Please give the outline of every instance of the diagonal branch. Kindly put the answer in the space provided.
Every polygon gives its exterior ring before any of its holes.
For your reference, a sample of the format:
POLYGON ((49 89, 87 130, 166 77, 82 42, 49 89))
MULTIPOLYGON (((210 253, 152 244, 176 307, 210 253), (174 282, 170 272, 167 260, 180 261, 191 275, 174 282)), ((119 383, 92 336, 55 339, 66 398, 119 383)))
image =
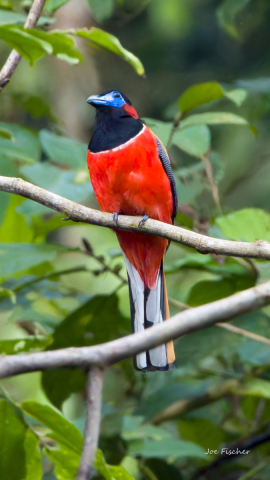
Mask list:
POLYGON ((19 178, 15 178, 0 176, 0 191, 12 193, 31 199, 54 210, 67 215, 70 220, 77 222, 81 222, 116 229, 140 232, 159 236, 191 247, 204 254, 211 253, 222 255, 245 257, 270 260, 270 245, 267 241, 258 240, 252 243, 226 240, 213 238, 179 227, 160 222, 156 220, 149 219, 141 226, 138 225, 142 217, 131 217, 119 215, 118 220, 118 225, 115 224, 112 214, 98 211, 78 204, 25 181, 19 178))
POLYGON ((0 378, 11 376, 22 373, 44 370, 50 368, 76 368, 89 369, 90 365, 106 366, 145 351, 176 338, 200 329, 208 327, 216 323, 230 320, 241 314, 258 309, 270 303, 270 281, 233 295, 224 299, 184 311, 174 316, 170 320, 154 326, 142 332, 131 335, 103 344, 90 347, 71 348, 27 354, 0 356, 0 378))
POLYGON ((95 458, 99 435, 101 411, 102 399, 102 388, 103 384, 104 370, 98 366, 94 366, 89 370, 86 386, 86 417, 83 448, 78 471, 76 476, 76 480, 89 480, 92 476, 92 468, 95 458))
MULTIPOLYGON (((16 68, 21 60, 21 56, 16 50, 12 50, 0 73, 0 92, 9 81, 16 68)), ((24 28, 29 29, 34 28, 36 25, 40 16, 46 0, 34 0, 25 23, 24 28)))

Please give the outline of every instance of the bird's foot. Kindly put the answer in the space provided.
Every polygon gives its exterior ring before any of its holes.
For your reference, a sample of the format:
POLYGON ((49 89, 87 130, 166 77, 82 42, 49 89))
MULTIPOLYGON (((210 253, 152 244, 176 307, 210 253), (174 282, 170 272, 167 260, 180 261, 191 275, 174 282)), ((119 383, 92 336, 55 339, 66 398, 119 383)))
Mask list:
POLYGON ((141 219, 139 223, 139 227, 141 227, 149 218, 149 216, 148 215, 144 215, 142 219, 141 219))
POLYGON ((113 215, 113 219, 116 225, 118 226, 118 214, 119 216, 118 212, 114 212, 113 215))

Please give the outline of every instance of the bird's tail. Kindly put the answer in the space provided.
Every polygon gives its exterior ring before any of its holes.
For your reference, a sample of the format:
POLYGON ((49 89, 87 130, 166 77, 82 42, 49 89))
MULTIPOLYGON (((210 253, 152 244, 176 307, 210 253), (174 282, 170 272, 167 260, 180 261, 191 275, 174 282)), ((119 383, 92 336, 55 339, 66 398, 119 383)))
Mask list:
MULTIPOLYGON (((128 275, 131 312, 132 328, 134 333, 139 332, 156 324, 161 323, 170 317, 167 293, 162 261, 158 272, 155 289, 145 288, 139 274, 124 254, 124 257, 128 275)), ((140 371, 161 371, 175 369, 175 356, 173 343, 172 341, 139 354, 134 357, 134 368, 140 371)))

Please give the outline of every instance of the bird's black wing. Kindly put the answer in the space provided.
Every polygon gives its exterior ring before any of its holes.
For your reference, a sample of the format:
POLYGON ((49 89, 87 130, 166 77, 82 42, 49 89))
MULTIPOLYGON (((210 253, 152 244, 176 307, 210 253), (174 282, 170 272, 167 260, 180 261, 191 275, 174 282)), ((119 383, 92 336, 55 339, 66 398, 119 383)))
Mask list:
POLYGON ((177 213, 178 203, 178 198, 175 180, 174 177, 172 170, 170 161, 166 151, 163 145, 160 140, 156 137, 155 137, 159 158, 168 177, 170 182, 173 200, 173 207, 172 218, 173 224, 177 213))

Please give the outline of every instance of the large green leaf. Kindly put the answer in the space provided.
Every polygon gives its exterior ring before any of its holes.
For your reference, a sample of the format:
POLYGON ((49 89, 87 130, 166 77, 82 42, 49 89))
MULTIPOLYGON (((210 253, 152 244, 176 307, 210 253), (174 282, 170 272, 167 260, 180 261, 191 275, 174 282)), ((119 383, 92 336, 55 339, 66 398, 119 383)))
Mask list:
POLYGON ((134 480, 132 476, 128 473, 126 471, 122 466, 114 466, 108 465, 105 461, 102 451, 99 449, 97 449, 96 458, 94 463, 94 467, 99 471, 104 478, 106 480, 134 480))
POLYGON ((74 45, 74 40, 67 34, 61 32, 55 31, 46 32, 34 29, 28 30, 18 26, 11 25, 0 27, 0 39, 4 40, 8 45, 16 49, 32 66, 39 59, 43 57, 46 53, 55 55, 59 58, 66 61, 71 64, 78 64, 82 59, 82 55, 78 49, 74 45))
POLYGON ((70 64, 77 64, 81 62, 83 57, 81 53, 75 46, 74 40, 68 35, 60 31, 54 31, 46 32, 39 30, 31 30, 32 36, 42 41, 48 42, 52 48, 52 52, 51 53, 60 59, 64 60, 70 64))
MULTIPOLYGON (((9 131, 13 138, 12 142, 6 138, 0 137, 0 162, 1 168, 3 164, 6 157, 10 158, 9 159, 24 163, 33 163, 39 159, 40 153, 40 145, 37 136, 35 132, 20 125, 8 123, 0 122, 0 128, 9 131), (5 157, 3 161, 3 156, 5 157)), ((2 175, 6 175, 3 172, 2 175)))
POLYGON ((53 449, 45 449, 44 452, 47 456, 55 465, 55 474, 59 480, 74 480, 76 473, 78 469, 80 456, 79 454, 69 449, 63 447, 59 450, 53 449))
POLYGON ((42 475, 41 456, 37 448, 38 444, 38 440, 35 434, 29 430, 22 417, 19 410, 13 405, 4 399, 0 399, 0 430, 1 434, 0 451, 0 477, 4 479, 21 480, 40 480, 42 475))
POLYGON ((14 142, 14 137, 13 137, 11 132, 9 132, 11 131, 5 128, 0 128, 0 137, 2 137, 10 140, 14 142))
POLYGON ((177 130, 176 131, 173 136, 173 144, 175 144, 182 150, 186 152, 191 155, 198 157, 200 157, 207 152, 210 146, 211 140, 211 136, 209 128, 205 125, 201 124, 202 125, 195 125, 188 128, 177 130))
POLYGON ((30 33, 22 27, 13 26, 7 25, 9 26, 0 26, 0 39, 5 41, 10 47, 16 49, 21 56, 31 63, 29 65, 34 65, 35 61, 43 57, 47 53, 52 54, 53 50, 52 46, 47 42, 43 40, 36 38, 30 33))
POLYGON ((9 275, 15 275, 34 266, 38 265, 46 261, 50 262, 54 260, 58 252, 63 250, 63 248, 57 245, 41 244, 15 243, 0 243, 0 278, 9 275))
POLYGON ((249 208, 233 212, 227 215, 216 218, 215 223, 226 237, 230 239, 251 242, 258 240, 263 240, 270 241, 270 214, 262 210, 253 208, 249 208))
POLYGON ((133 54, 127 50, 122 46, 120 42, 115 36, 93 26, 90 30, 85 29, 79 30, 75 30, 69 31, 80 37, 81 37, 91 41, 100 46, 114 53, 119 56, 134 68, 136 72, 140 75, 144 75, 144 68, 140 60, 133 54))
MULTIPOLYGON (((51 164, 48 162, 44 162, 38 163, 32 166, 24 165, 20 170, 22 174, 26 177, 26 179, 33 183, 69 199, 73 201, 80 202, 84 201, 92 191, 92 189, 88 175, 79 176, 75 170, 68 170, 64 171, 51 164)), ((36 205, 31 207, 34 214, 43 213, 48 212, 47 207, 36 205)), ((22 208, 28 208, 30 201, 25 204, 22 208)), ((24 210, 20 210, 22 214, 24 210)))
POLYGON ((245 100, 247 93, 244 89, 238 89, 230 92, 226 92, 219 83, 215 82, 209 82, 207 83, 197 84, 190 87, 182 94, 178 101, 178 105, 181 112, 181 114, 186 114, 191 110, 209 102, 226 97, 238 105, 239 105, 245 100))
POLYGON ((86 161, 87 149, 87 145, 75 140, 65 137, 60 136, 52 133, 45 129, 41 130, 39 135, 41 144, 45 152, 52 161, 62 164, 67 165, 75 169, 87 169, 86 161))
MULTIPOLYGON (((116 338, 122 332, 128 332, 130 328, 129 320, 122 316, 118 309, 118 300, 117 295, 113 294, 109 296, 101 295, 94 297, 73 312, 63 321, 57 326, 53 335, 53 341, 48 348, 49 350, 63 348, 71 346, 83 346, 99 344, 116 338)), ((68 370, 64 371, 56 370, 53 372, 47 371, 42 374, 42 383, 47 395, 56 406, 60 406, 63 401, 73 392, 81 391, 84 384, 85 378, 84 374, 80 371, 75 370, 71 371, 68 370)))
POLYGON ((33 401, 22 402, 21 407, 25 413, 44 425, 51 430, 47 435, 48 437, 53 439, 60 445, 62 445, 80 455, 83 439, 79 430, 71 423, 56 409, 50 405, 46 405, 33 401))

